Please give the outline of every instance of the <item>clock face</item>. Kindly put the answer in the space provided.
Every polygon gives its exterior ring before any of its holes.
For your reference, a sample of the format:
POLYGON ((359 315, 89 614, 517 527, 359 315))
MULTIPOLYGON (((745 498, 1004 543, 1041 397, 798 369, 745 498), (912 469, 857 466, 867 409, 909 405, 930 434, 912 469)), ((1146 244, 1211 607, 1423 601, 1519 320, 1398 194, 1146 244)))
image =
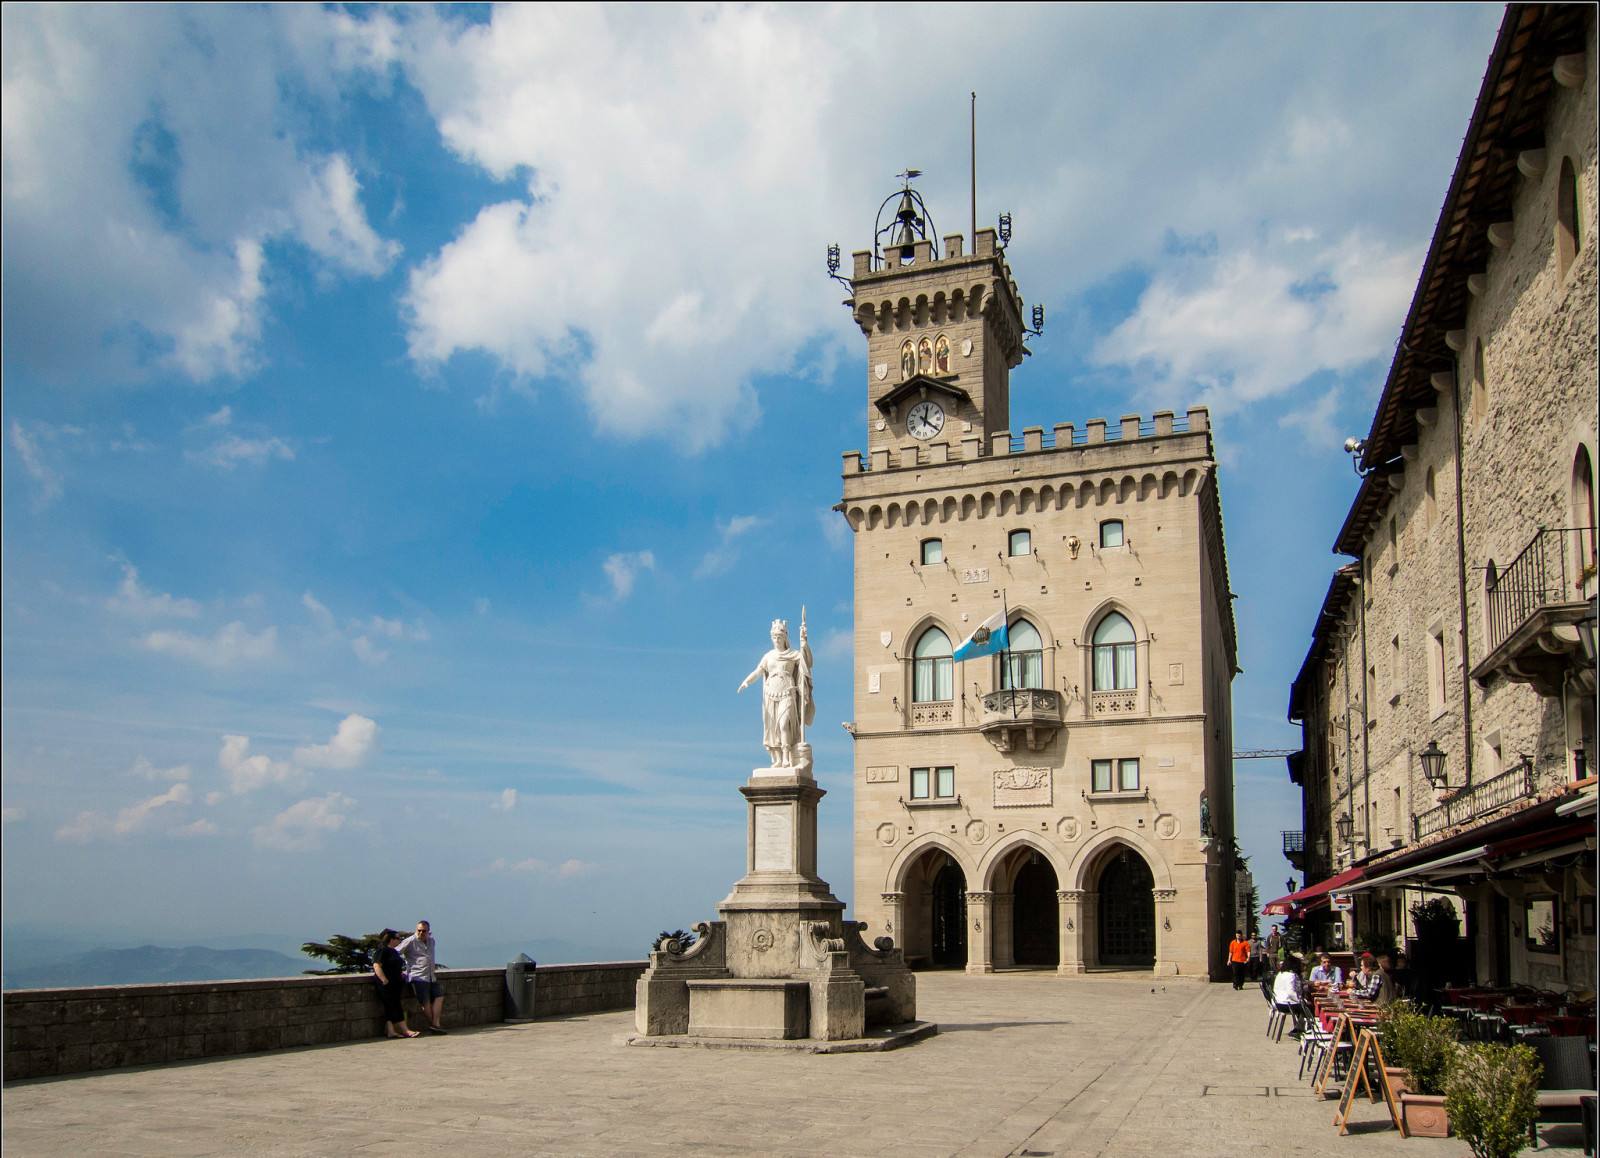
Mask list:
POLYGON ((923 400, 914 405, 908 413, 906 422, 907 430, 915 439, 928 440, 939 434, 944 424, 945 413, 938 403, 930 400, 923 400))

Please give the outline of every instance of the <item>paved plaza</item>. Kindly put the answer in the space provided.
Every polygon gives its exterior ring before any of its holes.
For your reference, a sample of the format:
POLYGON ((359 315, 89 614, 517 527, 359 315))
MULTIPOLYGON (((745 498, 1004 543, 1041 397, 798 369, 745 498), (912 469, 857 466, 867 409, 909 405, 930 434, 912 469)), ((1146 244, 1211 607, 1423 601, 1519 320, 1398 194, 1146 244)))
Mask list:
MULTIPOLYGON (((401 1151, 454 1155, 743 1155, 1026 1156, 1279 1154, 1457 1156, 1468 1152, 1458 1140, 1401 1139, 1379 1106, 1358 1099, 1350 1136, 1337 1136, 1333 1102, 1318 1102, 1296 1077, 1296 1047, 1263 1039, 1267 1009, 1258 991, 1195 983, 1158 983, 1125 974, 1062 979, 1050 974, 1016 972, 975 978, 953 973, 919 974, 921 1013, 942 1025, 939 1037, 890 1053, 821 1056, 774 1052, 628 1048, 619 1043, 632 1027, 631 1011, 460 1031, 444 1038, 362 1043, 12 1084, 4 1095, 4 1142, 7 1155, 314 1155, 401 1151)), ((1539 1152, 1582 1145, 1576 1125, 1543 1126, 1539 1152)))

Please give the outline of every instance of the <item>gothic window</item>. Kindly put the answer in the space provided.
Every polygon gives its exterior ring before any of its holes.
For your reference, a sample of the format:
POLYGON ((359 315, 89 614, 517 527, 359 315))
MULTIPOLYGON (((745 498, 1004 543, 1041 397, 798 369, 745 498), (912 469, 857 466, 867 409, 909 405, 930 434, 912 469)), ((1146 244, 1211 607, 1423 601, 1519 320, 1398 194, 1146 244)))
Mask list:
POLYGON ((943 562, 942 540, 937 538, 931 538, 921 541, 921 564, 926 565, 937 565, 943 562))
POLYGON ((1563 157, 1557 191, 1557 211, 1556 246, 1559 275, 1564 278, 1581 246, 1580 219, 1578 188, 1575 168, 1570 157, 1563 157))
POLYGON ((1597 561, 1596 529, 1597 525, 1592 461, 1587 447, 1580 445, 1575 455, 1572 484, 1573 525, 1577 528, 1577 560, 1581 584, 1594 576, 1597 561))
POLYGON ((1023 529, 1010 531, 1008 538, 1008 554, 1013 557, 1022 557, 1031 554, 1031 534, 1029 530, 1023 529))
POLYGON ((909 379, 916 371, 916 364, 913 344, 909 339, 902 345, 901 358, 901 364, 902 380, 909 379))
POLYGON ((952 647, 947 635, 938 627, 929 627, 919 638, 913 650, 913 702, 941 702, 953 700, 953 670, 952 647))
POLYGON ((1002 688, 1043 688, 1043 643, 1038 630, 1026 618, 1019 618, 1009 627, 1009 647, 1002 661, 1002 688))
POLYGON ((1136 687, 1136 636, 1131 623, 1121 614, 1113 611, 1106 615, 1095 628, 1093 635, 1093 691, 1128 690, 1136 687))
POLYGON ((933 358, 934 364, 934 374, 939 375, 948 375, 950 371, 950 344, 946 335, 940 334, 935 341, 933 358))
POLYGON ((933 366, 933 350, 931 341, 925 337, 917 344, 917 372, 922 373, 931 373, 933 366))
POLYGON ((1106 520, 1100 523, 1100 544, 1101 548, 1118 547, 1124 546, 1124 527, 1121 520, 1106 520))

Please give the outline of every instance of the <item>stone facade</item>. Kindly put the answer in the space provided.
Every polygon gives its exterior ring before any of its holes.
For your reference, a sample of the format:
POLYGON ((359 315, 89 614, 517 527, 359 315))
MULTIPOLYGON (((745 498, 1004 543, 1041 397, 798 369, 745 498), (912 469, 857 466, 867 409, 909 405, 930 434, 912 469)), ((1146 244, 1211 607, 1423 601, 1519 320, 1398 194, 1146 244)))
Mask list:
MULTIPOLYGON (((372 1039, 383 1036, 382 1012, 369 974, 260 980, 9 991, 4 994, 4 1080, 209 1058, 269 1050, 372 1039)), ((535 974, 535 1010, 540 1017, 629 1008, 645 961, 540 967, 535 974)), ((454 1028, 500 1023, 505 1015, 505 973, 504 969, 448 970, 439 974, 446 989, 444 1025, 454 1028)), ((408 1020, 414 1030, 423 1027, 414 1003, 407 999, 408 1020)))
MULTIPOLYGON (((1293 768, 1306 792, 1307 881, 1428 843, 1568 790, 1594 751, 1595 671, 1579 649, 1575 623, 1595 592, 1592 480, 1597 449, 1595 41, 1593 10, 1510 7, 1389 380, 1359 461, 1366 477, 1335 548, 1357 559, 1331 586, 1290 711, 1304 725, 1304 751, 1293 768), (1446 782, 1430 784, 1418 756, 1432 744, 1445 754, 1446 782), (1349 817, 1349 838, 1339 837, 1339 817, 1349 817)), ((1565 940, 1564 959, 1512 952, 1511 976, 1553 988, 1594 972, 1593 930, 1565 940)), ((1412 891, 1388 887, 1362 896, 1345 929, 1406 934, 1412 891)), ((1489 959, 1495 942, 1522 944, 1506 905, 1487 905, 1475 916, 1483 976, 1508 967, 1489 959)), ((1580 890, 1593 894, 1592 866, 1587 881, 1570 874, 1562 890, 1574 918, 1580 890)))
POLYGON ((973 257, 962 256, 960 238, 945 238, 943 258, 924 240, 906 253, 855 254, 853 313, 868 342, 868 454, 846 453, 841 510, 855 536, 855 685, 855 911, 874 934, 887 933, 914 963, 964 966, 973 973, 1027 964, 1073 973, 1100 966, 1153 966, 1161 975, 1203 978, 1218 972, 1235 921, 1232 870, 1231 692, 1236 652, 1215 464, 1206 410, 1026 429, 1019 440, 1009 433, 1010 371, 1023 359, 1022 301, 992 231, 979 231, 973 257), (956 662, 942 657, 1002 609, 1013 637, 1011 654, 956 662), (1094 639, 1104 625, 1106 641, 1097 670, 1094 639))

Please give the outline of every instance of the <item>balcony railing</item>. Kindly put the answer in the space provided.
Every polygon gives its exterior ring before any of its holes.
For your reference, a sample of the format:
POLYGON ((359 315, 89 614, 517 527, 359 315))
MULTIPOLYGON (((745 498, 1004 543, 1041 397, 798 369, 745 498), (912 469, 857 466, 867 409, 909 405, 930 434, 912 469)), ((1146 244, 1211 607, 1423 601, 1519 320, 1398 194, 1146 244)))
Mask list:
POLYGON ((1109 691, 1091 691, 1090 698, 1092 716, 1097 719, 1135 716, 1138 711, 1138 693, 1136 689, 1109 691))
POLYGON ((1595 577, 1596 542, 1593 530, 1570 528, 1541 528, 1520 555, 1487 582, 1488 650, 1494 652, 1541 610, 1556 605, 1583 603, 1595 577))
POLYGON ((1283 855, 1295 869, 1300 870, 1304 869, 1305 835, 1303 830, 1281 831, 1283 855))
POLYGON ((1013 751, 1019 738, 1024 739, 1029 750, 1041 750, 1052 742, 1063 720, 1062 693, 1047 689, 1020 688, 995 691, 982 695, 979 728, 1003 752, 1013 751))
POLYGON ((912 727, 917 728, 955 727, 958 723, 954 701, 934 701, 932 702, 916 702, 911 705, 910 720, 912 727))
POLYGON ((1525 760, 1517 766, 1497 776, 1459 792, 1441 805, 1418 815, 1415 820, 1416 836, 1420 839, 1447 828, 1463 824, 1504 807, 1531 794, 1533 769, 1531 761, 1525 760))

